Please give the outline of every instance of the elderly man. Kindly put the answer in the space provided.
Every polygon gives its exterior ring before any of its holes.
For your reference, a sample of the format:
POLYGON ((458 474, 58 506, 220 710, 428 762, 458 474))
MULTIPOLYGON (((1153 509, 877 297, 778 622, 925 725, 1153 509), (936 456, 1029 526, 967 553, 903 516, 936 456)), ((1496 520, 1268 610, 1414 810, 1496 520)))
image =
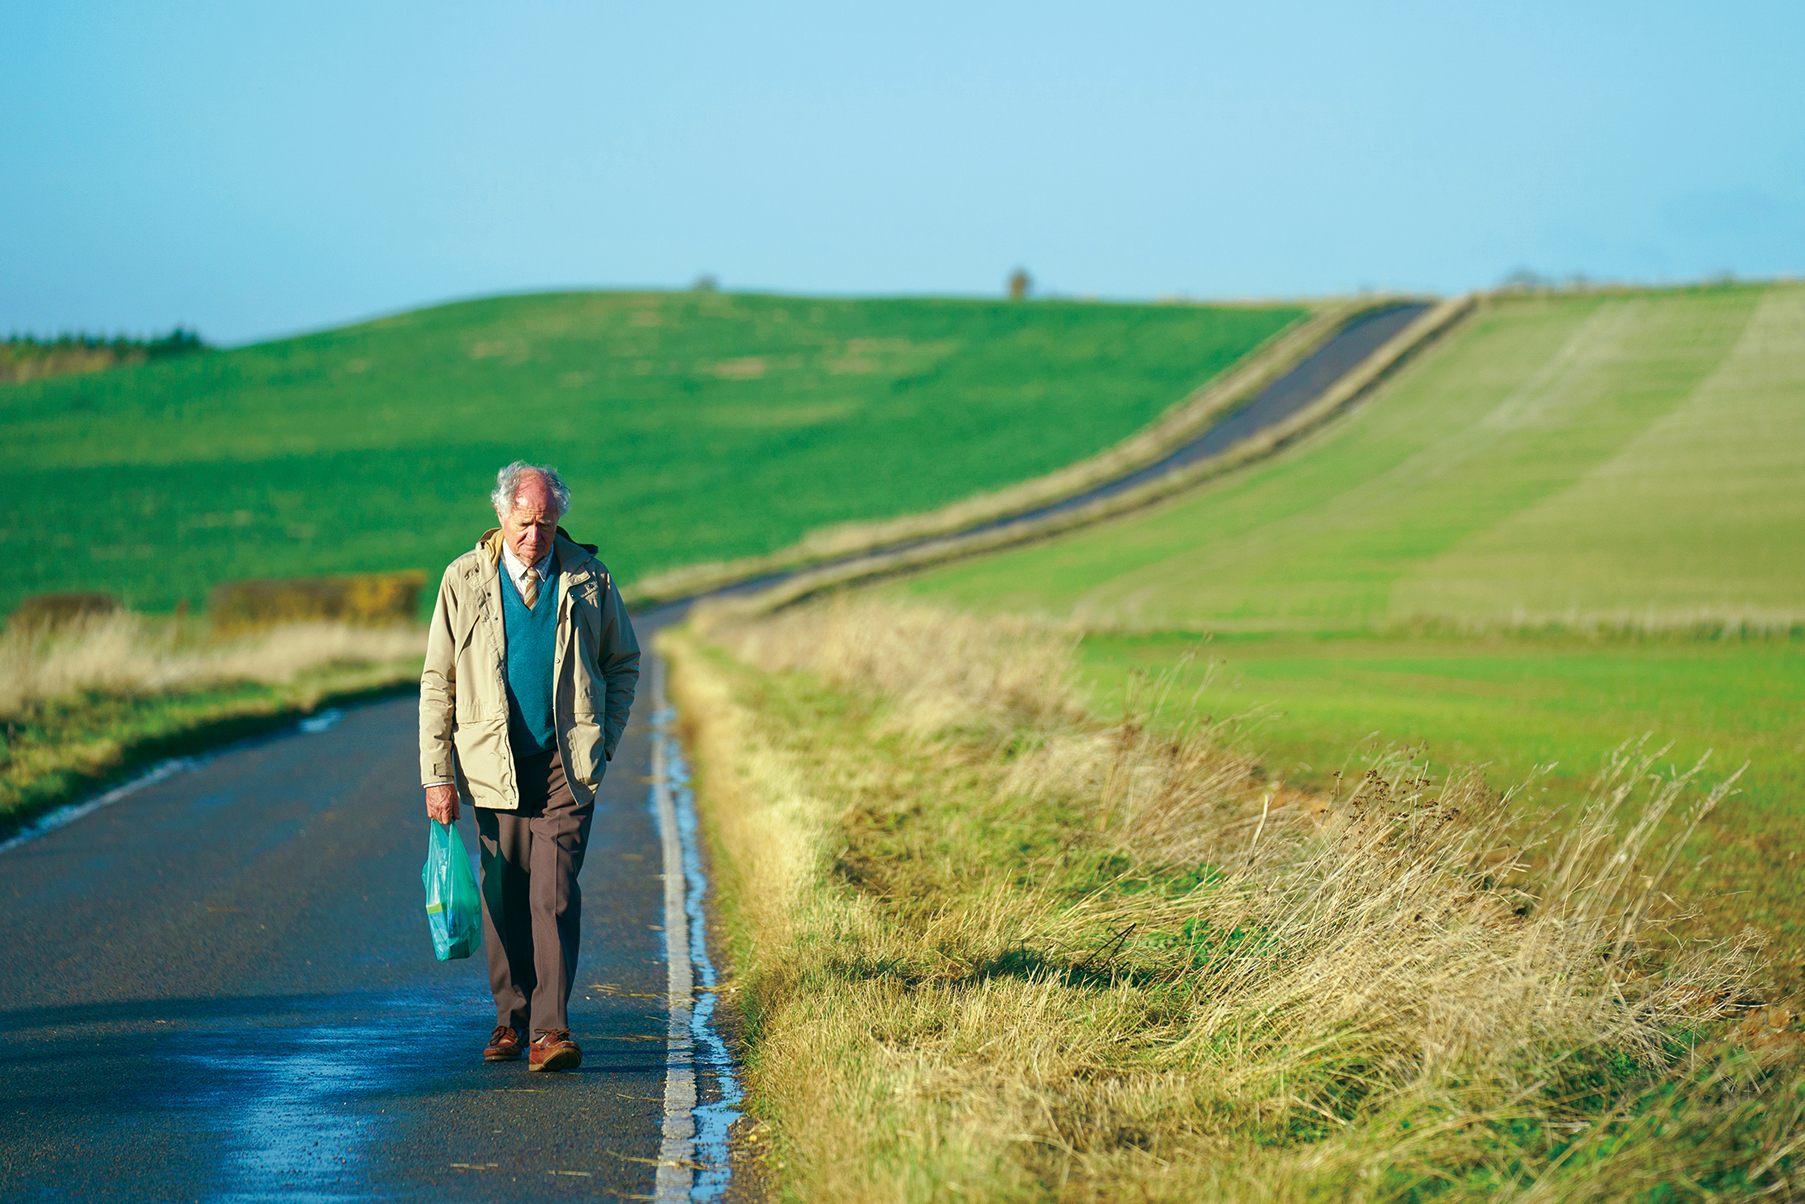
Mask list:
POLYGON ((446 569, 439 587, 421 679, 420 724, 421 772, 429 818, 448 823, 458 820, 460 794, 473 803, 479 833, 485 943, 497 1024, 482 1055, 493 1062, 518 1058, 529 1031, 528 1070, 549 1071, 579 1066, 582 1052, 570 1036, 567 1013, 578 953, 580 902, 578 881, 599 784, 625 729, 638 678, 639 647, 619 592, 594 546, 573 542, 559 524, 569 506, 569 491, 554 470, 516 461, 500 471, 492 500, 500 523, 446 569))

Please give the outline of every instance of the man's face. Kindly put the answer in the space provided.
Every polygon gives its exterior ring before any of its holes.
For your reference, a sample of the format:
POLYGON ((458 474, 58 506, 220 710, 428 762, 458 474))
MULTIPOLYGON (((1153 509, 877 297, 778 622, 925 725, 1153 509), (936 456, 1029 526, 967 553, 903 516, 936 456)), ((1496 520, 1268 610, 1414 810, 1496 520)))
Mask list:
POLYGON ((529 478, 522 482, 509 513, 500 516, 503 535, 508 547, 518 559, 527 564, 537 563, 551 548, 560 515, 552 498, 540 479, 529 478))

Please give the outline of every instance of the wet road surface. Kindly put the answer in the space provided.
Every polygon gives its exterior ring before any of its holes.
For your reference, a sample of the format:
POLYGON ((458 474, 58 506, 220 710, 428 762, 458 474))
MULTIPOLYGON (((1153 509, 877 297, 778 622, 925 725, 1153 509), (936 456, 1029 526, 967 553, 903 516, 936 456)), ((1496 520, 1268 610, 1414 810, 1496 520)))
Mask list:
MULTIPOLYGON (((670 1194, 672 1182, 719 1188, 722 1168, 658 1176, 672 1033, 664 928, 667 906, 653 765, 656 739, 652 634, 688 609, 680 602, 634 615, 645 656, 634 716, 602 784, 582 878, 583 943, 570 1020, 585 1057, 577 1072, 530 1075, 523 1061, 487 1065, 479 1057, 494 1016, 481 958, 437 963, 424 922, 420 876, 428 829, 417 779, 417 700, 412 694, 347 709, 340 720, 228 747, 127 792, 115 802, 0 852, 0 1197, 8 1199, 459 1199, 670 1194)), ((1422 311, 1415 305, 1358 317, 1243 409, 1154 466, 1049 509, 1078 504, 1216 451, 1295 411, 1422 311)), ((467 805, 457 827, 474 854, 475 828, 467 805)), ((769 585, 780 573, 723 592, 769 585)))

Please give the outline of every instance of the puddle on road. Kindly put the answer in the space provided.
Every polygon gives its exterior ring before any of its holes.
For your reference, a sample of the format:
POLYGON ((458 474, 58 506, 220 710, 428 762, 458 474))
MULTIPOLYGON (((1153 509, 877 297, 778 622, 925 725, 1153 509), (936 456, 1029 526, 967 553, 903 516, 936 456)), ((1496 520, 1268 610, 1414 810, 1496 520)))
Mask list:
POLYGON ((302 720, 298 723, 298 731, 307 734, 318 734, 329 730, 343 718, 344 712, 338 708, 330 708, 302 720))
POLYGON ((182 1093, 173 1106, 193 1110, 215 1131, 219 1154, 210 1198, 230 1200, 294 1199, 331 1200, 368 1198, 370 1188, 366 1155, 385 1130, 369 1098, 391 1086, 371 1069, 373 1048, 408 1065, 433 1066, 443 1060, 446 1036, 418 1023, 418 1016, 445 1005, 412 992, 389 995, 324 1000, 284 1023, 202 1027, 173 1035, 165 1056, 185 1066, 182 1093))

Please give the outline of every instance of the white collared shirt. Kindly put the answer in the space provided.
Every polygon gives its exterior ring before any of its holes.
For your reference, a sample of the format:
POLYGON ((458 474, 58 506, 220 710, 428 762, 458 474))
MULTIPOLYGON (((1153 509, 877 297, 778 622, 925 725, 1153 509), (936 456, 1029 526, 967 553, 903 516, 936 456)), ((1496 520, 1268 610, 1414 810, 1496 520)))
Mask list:
MULTIPOLYGON (((503 562, 516 587, 524 598, 526 591, 525 577, 528 566, 516 556, 504 539, 502 547, 503 562)), ((552 550, 548 550, 544 557, 531 567, 537 570, 541 586, 547 580, 556 546, 552 550)))

